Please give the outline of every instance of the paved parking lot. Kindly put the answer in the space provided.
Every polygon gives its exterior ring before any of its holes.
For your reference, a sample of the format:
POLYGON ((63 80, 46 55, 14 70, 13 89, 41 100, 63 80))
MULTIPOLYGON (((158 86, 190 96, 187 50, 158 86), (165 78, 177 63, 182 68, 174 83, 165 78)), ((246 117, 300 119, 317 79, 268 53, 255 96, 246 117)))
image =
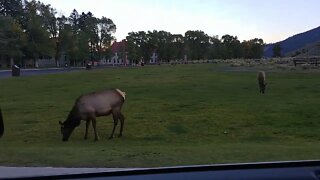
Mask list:
MULTIPOLYGON (((20 75, 23 76, 39 75, 46 74, 52 74, 57 73, 70 72, 82 70, 84 70, 84 68, 83 67, 79 68, 81 67, 77 68, 73 68, 69 69, 65 68, 55 68, 37 69, 21 69, 20 75)), ((11 74, 11 70, 0 70, 0 78, 7 78, 12 77, 11 74)))

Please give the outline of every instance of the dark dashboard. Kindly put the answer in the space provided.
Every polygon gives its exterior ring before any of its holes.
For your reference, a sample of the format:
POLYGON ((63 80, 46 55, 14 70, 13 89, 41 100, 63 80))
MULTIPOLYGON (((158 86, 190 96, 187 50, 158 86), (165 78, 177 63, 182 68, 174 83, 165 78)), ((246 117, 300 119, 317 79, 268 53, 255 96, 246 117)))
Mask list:
POLYGON ((231 180, 270 180, 316 180, 320 179, 320 160, 315 160, 313 161, 299 161, 277 162, 255 163, 226 164, 214 165, 187 166, 179 167, 154 168, 131 170, 95 173, 77 174, 66 175, 50 176, 28 177, 22 177, 19 179, 81 179, 100 180, 104 179, 121 180, 130 180, 153 179, 151 180, 170 179, 184 180, 191 179, 197 179, 210 180, 208 179, 222 180, 226 179, 231 180))

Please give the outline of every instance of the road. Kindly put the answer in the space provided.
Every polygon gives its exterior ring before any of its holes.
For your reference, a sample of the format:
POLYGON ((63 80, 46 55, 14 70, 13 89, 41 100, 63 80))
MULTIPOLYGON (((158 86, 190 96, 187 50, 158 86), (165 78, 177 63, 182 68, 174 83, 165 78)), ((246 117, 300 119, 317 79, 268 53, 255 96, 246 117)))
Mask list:
POLYGON ((43 167, 6 167, 0 166, 0 179, 7 178, 15 178, 41 176, 62 175, 73 174, 90 173, 107 172, 111 171, 128 170, 132 170, 134 169, 122 168, 63 168, 43 167))
MULTIPOLYGON (((78 68, 73 68, 69 69, 65 68, 54 68, 36 69, 21 69, 20 74, 20 76, 30 76, 34 75, 51 74, 58 73, 71 72, 75 71, 84 70, 84 67, 76 67, 78 68)), ((7 78, 12 77, 11 74, 11 70, 0 70, 0 78, 7 78)))

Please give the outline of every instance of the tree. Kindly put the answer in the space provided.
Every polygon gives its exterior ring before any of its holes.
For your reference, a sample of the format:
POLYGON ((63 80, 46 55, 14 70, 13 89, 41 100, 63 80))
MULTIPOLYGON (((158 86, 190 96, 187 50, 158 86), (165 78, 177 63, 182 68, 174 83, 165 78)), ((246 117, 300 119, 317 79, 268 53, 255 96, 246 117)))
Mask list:
POLYGON ((213 36, 208 38, 211 38, 209 39, 210 45, 208 53, 209 58, 214 59, 222 59, 226 58, 227 55, 226 48, 222 43, 218 37, 219 36, 213 36))
POLYGON ((35 0, 0 0, 0 14, 1 20, 4 25, 0 27, 0 44, 2 53, 0 57, 2 59, 10 54, 16 54, 16 56, 22 56, 26 59, 33 59, 35 63, 38 58, 44 58, 55 57, 56 61, 62 57, 66 57, 75 64, 77 61, 82 62, 90 57, 93 59, 105 56, 111 52, 109 48, 112 40, 114 40, 113 34, 116 30, 116 26, 111 19, 105 17, 97 18, 90 12, 86 13, 83 12, 80 14, 74 9, 68 18, 64 16, 56 17, 57 11, 49 4, 45 4, 35 0), (11 44, 16 44, 4 55, 4 49, 10 47, 11 44), (12 18, 10 20, 1 18, 6 17, 12 18), (14 37, 20 37, 19 41, 14 37))
POLYGON ((86 33, 81 31, 76 34, 74 34, 74 29, 72 25, 67 23, 63 24, 64 21, 65 23, 65 18, 61 17, 63 18, 59 18, 59 33, 58 42, 57 57, 62 57, 69 60, 68 64, 70 63, 74 65, 78 62, 83 62, 84 64, 83 60, 88 59, 90 51, 89 50, 88 37, 86 33))
POLYGON ((243 40, 242 45, 244 52, 244 56, 245 58, 254 59, 261 58, 263 55, 263 50, 265 45, 262 39, 261 39, 256 38, 248 41, 244 41, 243 40))
POLYGON ((141 57, 142 56, 142 52, 139 45, 138 44, 137 33, 133 32, 130 32, 126 38, 127 44, 128 58, 133 61, 130 63, 138 63, 138 61, 141 57))
POLYGON ((138 31, 140 32, 133 32, 129 33, 127 37, 126 37, 128 49, 128 53, 129 59, 131 59, 136 62, 143 58, 144 60, 149 59, 150 55, 149 48, 150 50, 150 45, 148 45, 148 40, 147 33, 143 31, 138 31))
POLYGON ((171 36, 171 41, 169 47, 170 50, 171 48, 170 55, 170 59, 183 59, 184 57, 184 52, 185 54, 184 47, 184 37, 180 34, 175 34, 171 36))
POLYGON ((85 13, 83 12, 80 14, 74 9, 68 18, 64 17, 58 18, 58 25, 59 29, 62 33, 62 36, 59 35, 59 42, 60 46, 59 51, 63 54, 67 55, 74 65, 77 62, 84 62, 84 60, 91 59, 92 61, 95 59, 100 59, 103 57, 110 55, 110 44, 114 39, 113 34, 116 30, 116 26, 111 19, 104 17, 100 18, 96 18, 91 12, 85 13), (63 41, 66 37, 67 41, 63 41))
MULTIPOLYGON (((83 12, 80 16, 79 20, 79 24, 80 30, 82 33, 82 38, 87 38, 87 40, 89 44, 91 57, 91 61, 93 61, 94 60, 98 49, 99 37, 98 32, 98 28, 97 23, 98 25, 98 20, 96 17, 95 18, 91 12, 85 13, 83 12)), ((84 42, 86 41, 82 41, 80 42, 84 42)))
POLYGON ((93 58, 92 56, 94 55, 92 51, 92 48, 88 42, 89 37, 87 36, 89 35, 82 31, 76 36, 75 43, 76 45, 73 47, 72 52, 75 54, 71 54, 72 58, 73 56, 74 62, 82 62, 85 60, 90 59, 88 58, 93 58))
POLYGON ((103 55, 107 55, 108 53, 107 48, 110 47, 111 41, 115 39, 112 35, 116 30, 116 26, 111 19, 104 17, 100 18, 102 19, 98 19, 98 25, 97 23, 98 29, 98 38, 99 36, 98 45, 98 55, 100 60, 102 56, 103 55))
POLYGON ((55 42, 51 37, 50 39, 50 34, 47 30, 43 22, 43 19, 40 13, 41 9, 42 3, 33 0, 29 2, 27 1, 26 0, 25 11, 25 18, 24 22, 26 27, 25 30, 27 38, 27 43, 25 47, 24 46, 23 51, 27 58, 29 58, 33 59, 35 64, 37 58, 46 57, 53 57, 55 53, 55 42))
POLYGON ((282 50, 281 45, 280 43, 276 43, 275 45, 274 43, 273 50, 273 57, 281 57, 282 56, 281 51, 282 50))
POLYGON ((23 52, 21 50, 24 45, 26 42, 26 38, 24 33, 21 27, 12 17, 8 16, 0 16, 0 57, 3 56, 10 60, 10 64, 13 65, 15 57, 16 58, 20 58, 23 56, 23 52))
POLYGON ((22 1, 20 0, 0 0, 0 15, 3 16, 10 16, 19 21, 21 17, 23 14, 23 10, 22 1))
POLYGON ((204 59, 207 57, 208 53, 208 49, 210 45, 209 40, 210 39, 209 36, 202 31, 187 31, 185 34, 185 43, 187 55, 192 59, 204 59))
POLYGON ((243 57, 243 49, 242 49, 240 41, 238 40, 237 36, 232 36, 227 34, 227 35, 222 36, 222 43, 225 47, 227 52, 225 58, 229 58, 227 59, 234 58, 239 58, 243 57))
POLYGON ((146 35, 147 37, 146 43, 147 43, 145 51, 149 52, 147 58, 149 59, 153 52, 154 52, 158 53, 158 57, 160 60, 164 60, 168 62, 170 59, 170 51, 171 51, 170 47, 169 47, 172 40, 172 36, 171 33, 164 31, 155 31, 155 29, 153 32, 149 31, 146 35))
POLYGON ((138 62, 142 58, 146 60, 150 59, 153 52, 157 53, 159 61, 164 61, 169 62, 170 60, 179 58, 182 59, 184 55, 184 50, 185 52, 184 46, 185 38, 181 34, 177 34, 173 35, 169 32, 163 31, 159 31, 153 30, 155 31, 148 31, 147 33, 143 31, 129 33, 127 37, 126 36, 128 54, 130 59, 134 60, 134 62, 138 62))
POLYGON ((41 3, 39 6, 40 13, 41 19, 42 17, 42 22, 44 26, 50 34, 50 37, 53 38, 57 38, 58 30, 57 22, 57 18, 54 16, 57 14, 56 10, 49 5, 46 5, 41 3))
POLYGON ((79 22, 80 16, 76 9, 74 9, 71 13, 68 19, 71 25, 73 32, 73 33, 75 36, 78 32, 80 28, 79 27, 79 22))

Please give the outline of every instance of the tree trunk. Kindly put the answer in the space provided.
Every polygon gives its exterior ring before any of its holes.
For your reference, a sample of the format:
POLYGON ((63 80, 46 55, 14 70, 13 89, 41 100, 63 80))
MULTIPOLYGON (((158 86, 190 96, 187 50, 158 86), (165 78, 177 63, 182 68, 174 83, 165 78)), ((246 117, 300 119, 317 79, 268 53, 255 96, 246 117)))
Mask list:
POLYGON ((10 57, 10 66, 11 68, 14 64, 14 60, 13 57, 10 57))

